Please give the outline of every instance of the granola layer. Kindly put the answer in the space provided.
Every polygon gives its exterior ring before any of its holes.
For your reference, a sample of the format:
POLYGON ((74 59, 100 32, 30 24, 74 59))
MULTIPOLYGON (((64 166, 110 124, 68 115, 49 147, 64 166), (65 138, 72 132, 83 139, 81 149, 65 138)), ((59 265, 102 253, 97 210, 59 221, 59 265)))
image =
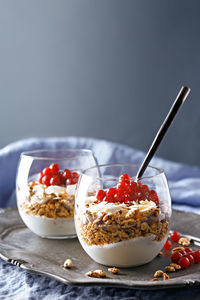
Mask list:
POLYGON ((155 241, 161 241, 165 237, 168 232, 169 228, 169 221, 165 219, 161 219, 161 212, 159 207, 154 207, 144 211, 137 209, 131 210, 129 205, 127 208, 117 210, 112 213, 107 213, 105 212, 100 215, 97 213, 86 210, 83 216, 78 220, 80 228, 80 233, 85 243, 89 245, 100 245, 109 244, 129 240, 136 237, 145 237, 151 235, 155 236, 155 241))
POLYGON ((74 200, 75 196, 62 191, 61 193, 57 192, 47 193, 47 189, 41 185, 33 181, 28 184, 28 190, 25 201, 20 204, 20 208, 27 214, 31 214, 37 216, 43 216, 49 218, 73 218, 74 214, 74 200), (37 186, 43 188, 42 195, 38 196, 36 188, 37 186))

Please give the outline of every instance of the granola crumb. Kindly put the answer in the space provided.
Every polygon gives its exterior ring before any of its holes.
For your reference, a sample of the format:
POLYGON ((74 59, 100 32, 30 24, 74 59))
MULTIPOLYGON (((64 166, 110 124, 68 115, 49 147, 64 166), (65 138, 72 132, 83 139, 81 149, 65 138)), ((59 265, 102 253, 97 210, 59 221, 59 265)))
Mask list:
POLYGON ((118 274, 120 271, 121 270, 115 267, 111 267, 113 268, 108 268, 108 271, 113 274, 118 274))
POLYGON ((169 280, 170 278, 170 276, 165 273, 163 273, 163 280, 169 280))
POLYGON ((64 262, 63 267, 67 269, 71 269, 72 265, 72 260, 70 259, 68 259, 64 262))
POLYGON ((98 278, 105 278, 106 277, 106 273, 102 270, 92 270, 90 271, 86 273, 85 272, 85 276, 89 277, 98 278))
POLYGON ((178 247, 176 247, 171 250, 171 252, 172 254, 178 251, 183 250, 184 250, 184 247, 180 246, 178 247))
POLYGON ((157 270, 154 275, 155 279, 156 278, 163 276, 164 272, 161 270, 157 270))
POLYGON ((178 242, 180 244, 184 246, 189 246, 190 244, 191 239, 187 237, 181 237, 178 242))
POLYGON ((159 279, 158 278, 155 278, 151 279, 151 281, 159 281, 159 279))
POLYGON ((165 269, 167 272, 175 272, 175 267, 170 265, 168 266, 166 266, 165 269))
POLYGON ((174 270, 180 270, 181 268, 181 266, 180 265, 175 263, 171 263, 170 266, 172 266, 176 269, 174 270))

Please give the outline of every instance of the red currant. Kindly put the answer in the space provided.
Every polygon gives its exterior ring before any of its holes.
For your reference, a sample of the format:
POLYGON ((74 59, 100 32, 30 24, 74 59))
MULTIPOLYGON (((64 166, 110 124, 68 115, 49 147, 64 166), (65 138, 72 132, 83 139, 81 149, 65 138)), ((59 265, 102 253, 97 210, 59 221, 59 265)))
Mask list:
POLYGON ((43 169, 42 173, 44 173, 42 174, 46 176, 47 175, 52 175, 52 170, 48 167, 44 169, 43 169))
POLYGON ((148 200, 151 201, 155 202, 157 206, 158 204, 159 206, 159 200, 157 194, 154 190, 151 190, 148 196, 148 200))
POLYGON ((189 259, 191 265, 192 264, 194 263, 194 257, 190 254, 185 255, 187 256, 183 256, 189 259))
POLYGON ((179 259, 183 256, 179 251, 175 252, 171 255, 171 258, 172 262, 177 263, 179 259))
POLYGON ((98 199, 96 200, 102 201, 103 201, 103 200, 106 196, 106 192, 103 190, 99 190, 96 197, 98 199))
POLYGON ((181 257, 178 262, 178 263, 181 267, 183 269, 187 268, 190 264, 190 262, 188 258, 186 257, 181 257))
POLYGON ((72 172, 71 175, 72 178, 75 185, 77 183, 79 178, 79 174, 76 172, 72 172))
POLYGON ((169 250, 172 246, 171 242, 168 240, 167 240, 163 248, 166 250, 169 250))
POLYGON ((170 237, 170 239, 174 242, 178 242, 180 238, 180 233, 178 232, 173 232, 170 237))
POLYGON ((50 185, 60 185, 61 183, 61 179, 59 175, 54 175, 50 180, 50 185))
POLYGON ((125 182, 130 184, 131 180, 131 177, 127 174, 122 174, 119 179, 120 182, 125 182))
POLYGON ((188 253, 190 253, 194 251, 190 248, 188 247, 183 250, 186 251, 188 253))
POLYGON ((57 174, 59 172, 60 168, 60 166, 56 163, 52 163, 49 168, 51 169, 53 174, 57 174))
POLYGON ((43 172, 40 172, 38 176, 38 180, 40 184, 44 183, 42 181, 44 174, 43 176, 43 172))
POLYGON ((107 195, 105 199, 105 201, 107 201, 109 203, 114 203, 115 201, 114 196, 112 195, 107 195))
POLYGON ((113 188, 109 188, 107 194, 109 195, 113 195, 113 196, 117 193, 117 189, 113 188))
POLYGON ((66 180, 70 178, 71 178, 71 171, 67 169, 65 169, 62 174, 62 175, 66 180))
POLYGON ((191 256, 192 255, 194 259, 194 263, 199 263, 200 261, 200 252, 198 249, 197 251, 191 252, 191 256))
POLYGON ((46 186, 50 186, 50 184, 51 176, 47 175, 45 176, 43 176, 42 181, 42 183, 46 185, 46 186))
POLYGON ((185 250, 180 250, 179 253, 180 253, 184 256, 188 254, 187 253, 185 250))

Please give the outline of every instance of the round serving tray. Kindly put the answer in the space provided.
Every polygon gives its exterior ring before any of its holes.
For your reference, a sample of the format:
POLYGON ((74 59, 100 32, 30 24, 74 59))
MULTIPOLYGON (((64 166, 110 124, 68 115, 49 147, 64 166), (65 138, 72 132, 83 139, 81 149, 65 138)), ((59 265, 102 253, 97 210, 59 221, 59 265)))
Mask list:
MULTIPOLYGON (((77 285, 99 285, 121 287, 131 287, 141 289, 150 289, 171 288, 183 286, 196 285, 200 286, 200 264, 195 264, 184 270, 178 271, 173 273, 169 273, 170 279, 166 280, 152 281, 153 276, 156 270, 163 270, 166 265, 170 264, 170 251, 163 251, 163 255, 156 257, 152 262, 142 266, 133 268, 121 268, 119 275, 113 275, 108 272, 107 267, 98 264, 91 260, 89 256, 84 251, 76 238, 65 240, 49 240, 38 237, 29 230, 23 223, 16 208, 0 209, 0 257, 4 260, 30 272, 36 273, 42 275, 55 279, 66 284, 77 285), (109 276, 105 278, 94 278, 86 277, 84 273, 97 269, 103 269, 109 276), (73 262, 73 268, 66 271, 63 267, 63 263, 69 257, 73 262)), ((184 234, 192 236, 192 247, 197 250, 200 245, 200 234, 199 230, 200 216, 192 213, 187 213, 173 210, 171 228, 184 234)))

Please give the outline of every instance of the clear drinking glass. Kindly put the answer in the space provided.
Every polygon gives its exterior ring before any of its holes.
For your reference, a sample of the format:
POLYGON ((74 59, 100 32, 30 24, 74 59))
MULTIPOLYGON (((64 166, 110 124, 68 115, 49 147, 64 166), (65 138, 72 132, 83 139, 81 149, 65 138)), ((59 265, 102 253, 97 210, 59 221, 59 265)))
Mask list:
POLYGON ((141 265, 149 262, 155 258, 162 248, 166 241, 168 236, 171 214, 171 200, 167 181, 163 170, 149 166, 138 184, 133 181, 140 166, 135 164, 111 164, 92 167, 84 171, 79 180, 75 202, 75 224, 78 238, 83 248, 90 257, 98 263, 109 266, 128 267, 141 265))
POLYGON ((28 228, 37 235, 47 238, 61 238, 59 239, 74 237, 76 236, 74 221, 74 201, 77 184, 81 171, 89 167, 96 165, 96 162, 92 151, 84 149, 58 149, 54 150, 39 150, 26 152, 22 152, 18 168, 16 185, 17 203, 19 212, 22 219, 28 228))

